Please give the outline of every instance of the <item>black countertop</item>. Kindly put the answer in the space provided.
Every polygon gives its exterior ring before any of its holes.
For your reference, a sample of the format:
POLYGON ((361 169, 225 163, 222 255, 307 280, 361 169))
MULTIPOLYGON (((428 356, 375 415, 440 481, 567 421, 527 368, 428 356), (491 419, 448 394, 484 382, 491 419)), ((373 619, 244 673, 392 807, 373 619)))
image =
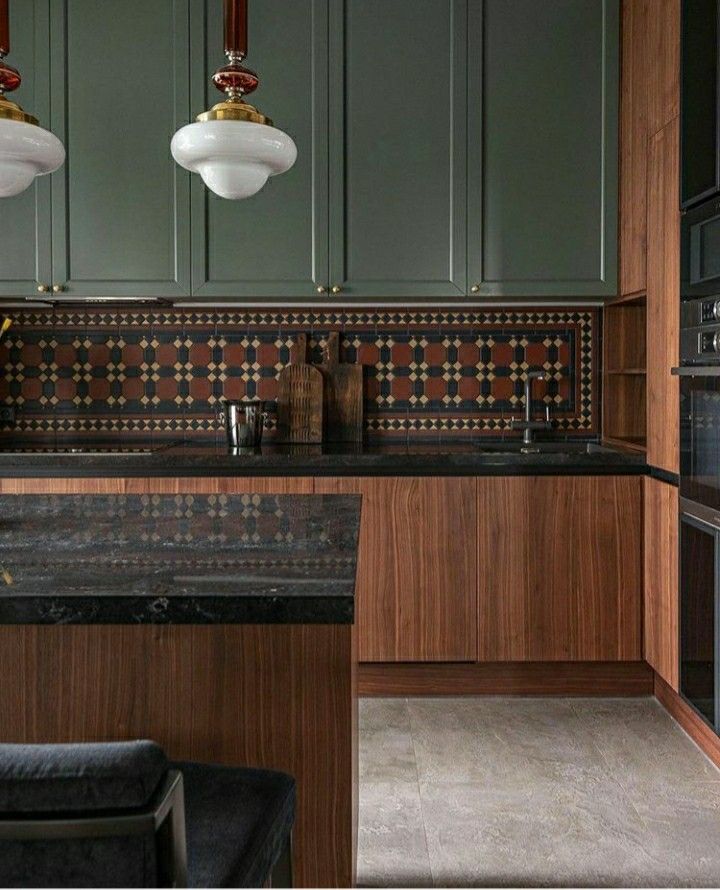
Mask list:
POLYGON ((294 446, 265 445, 260 448, 230 453, 223 442, 153 444, 119 440, 66 442, 55 451, 25 443, 6 440, 0 452, 0 477, 157 477, 188 476, 434 476, 531 475, 585 474, 589 475, 644 474, 649 470, 642 455, 580 442, 547 442, 539 444, 539 453, 521 454, 521 443, 485 440, 446 443, 432 442, 414 444, 294 446))
POLYGON ((359 496, 317 495, 224 495, 40 496, 0 496, 0 624, 77 624, 352 623, 361 500, 359 496))

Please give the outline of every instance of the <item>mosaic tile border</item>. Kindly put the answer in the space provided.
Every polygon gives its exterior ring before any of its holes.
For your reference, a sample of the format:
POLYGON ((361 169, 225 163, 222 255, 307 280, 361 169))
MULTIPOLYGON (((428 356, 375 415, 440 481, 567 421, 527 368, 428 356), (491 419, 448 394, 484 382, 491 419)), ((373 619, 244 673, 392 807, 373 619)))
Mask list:
POLYGON ((12 311, 14 324, 7 342, 0 347, 0 402, 19 406, 17 432, 46 435, 94 435, 181 436, 217 433, 216 403, 223 397, 263 397, 271 401, 278 373, 288 360, 293 334, 306 331, 316 357, 329 331, 339 330, 345 359, 365 366, 366 429, 373 438, 502 435, 510 431, 511 416, 522 411, 522 381, 526 370, 542 366, 551 377, 540 397, 554 408, 555 430, 564 435, 596 435, 599 431, 598 355, 599 313, 596 309, 481 310, 464 308, 347 310, 213 310, 107 304, 12 311))

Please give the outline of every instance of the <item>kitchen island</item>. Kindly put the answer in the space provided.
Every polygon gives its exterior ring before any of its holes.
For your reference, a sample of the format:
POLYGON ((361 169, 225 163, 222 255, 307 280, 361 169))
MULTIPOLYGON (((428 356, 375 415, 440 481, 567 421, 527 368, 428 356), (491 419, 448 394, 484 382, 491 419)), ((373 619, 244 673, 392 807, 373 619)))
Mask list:
POLYGON ((5 742, 50 742, 153 738, 174 758, 284 769, 298 781, 298 813, 294 835, 295 883, 300 886, 348 886, 354 882, 356 802, 356 674, 352 625, 360 512, 360 497, 323 495, 268 495, 252 494, 38 495, 0 497, 0 559, 3 586, 0 595, 0 739, 5 742))

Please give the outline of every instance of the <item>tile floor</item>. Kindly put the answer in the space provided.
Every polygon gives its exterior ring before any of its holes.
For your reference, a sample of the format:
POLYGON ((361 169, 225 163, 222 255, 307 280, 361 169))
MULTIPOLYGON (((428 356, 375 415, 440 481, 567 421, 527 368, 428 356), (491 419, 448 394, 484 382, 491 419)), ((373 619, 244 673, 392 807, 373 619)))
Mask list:
POLYGON ((720 773, 654 699, 481 698, 363 699, 360 706, 360 810, 358 879, 361 886, 387 887, 474 886, 720 886, 720 773))

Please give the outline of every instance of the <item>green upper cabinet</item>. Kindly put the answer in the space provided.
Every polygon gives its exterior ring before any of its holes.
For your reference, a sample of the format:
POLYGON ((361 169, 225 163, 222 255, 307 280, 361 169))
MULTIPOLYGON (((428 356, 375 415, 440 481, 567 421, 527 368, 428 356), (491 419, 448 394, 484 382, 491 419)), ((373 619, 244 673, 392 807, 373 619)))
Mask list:
POLYGON ((465 294, 466 158, 467 0, 330 0, 329 50, 330 54, 330 286, 349 298, 391 298, 455 297, 465 294))
POLYGON ((108 3, 95 0, 13 0, 11 60, 25 75, 18 99, 65 143, 67 164, 22 195, 1 201, 0 296, 36 296, 38 285, 56 285, 66 297, 164 297, 212 302, 430 302, 597 299, 616 293, 619 0, 250 0, 249 63, 260 74, 260 88, 249 99, 295 140, 299 153, 295 166, 246 201, 222 200, 171 159, 170 142, 175 131, 221 99, 210 79, 223 62, 222 0, 123 0, 120 14, 108 16, 108 3))
MULTIPOLYGON (((247 65, 259 73, 260 87, 248 99, 296 141, 298 161, 289 172, 271 178, 259 194, 242 201, 224 200, 209 192, 196 174, 192 182, 192 207, 193 295, 220 301, 224 298, 292 297, 312 299, 327 281, 328 269, 327 160, 327 0, 255 0, 249 4, 249 49, 247 65)), ((221 0, 191 0, 192 65, 192 117, 224 99, 211 82, 212 73, 224 62, 221 0)))
POLYGON ((617 293, 617 145, 619 13, 617 0, 469 0, 469 45, 468 282, 481 297, 600 297, 617 293))
POLYGON ((50 0, 52 129, 67 147, 67 162, 53 177, 52 212, 53 283, 61 285, 68 296, 182 296, 190 293, 189 175, 174 164, 169 147, 174 130, 187 120, 189 105, 188 0, 124 0, 117 14, 109 14, 107 3, 96 0, 50 0))
MULTIPOLYGON (((38 296, 38 286, 51 284, 50 201, 50 177, 40 177, 33 186, 16 197, 0 199, 0 296, 38 296)), ((48 47, 49 41, 47 0, 35 1, 10 2, 11 51, 7 61, 22 72, 23 80, 21 87, 8 97, 39 119, 41 126, 49 127, 49 96, 48 47)))

